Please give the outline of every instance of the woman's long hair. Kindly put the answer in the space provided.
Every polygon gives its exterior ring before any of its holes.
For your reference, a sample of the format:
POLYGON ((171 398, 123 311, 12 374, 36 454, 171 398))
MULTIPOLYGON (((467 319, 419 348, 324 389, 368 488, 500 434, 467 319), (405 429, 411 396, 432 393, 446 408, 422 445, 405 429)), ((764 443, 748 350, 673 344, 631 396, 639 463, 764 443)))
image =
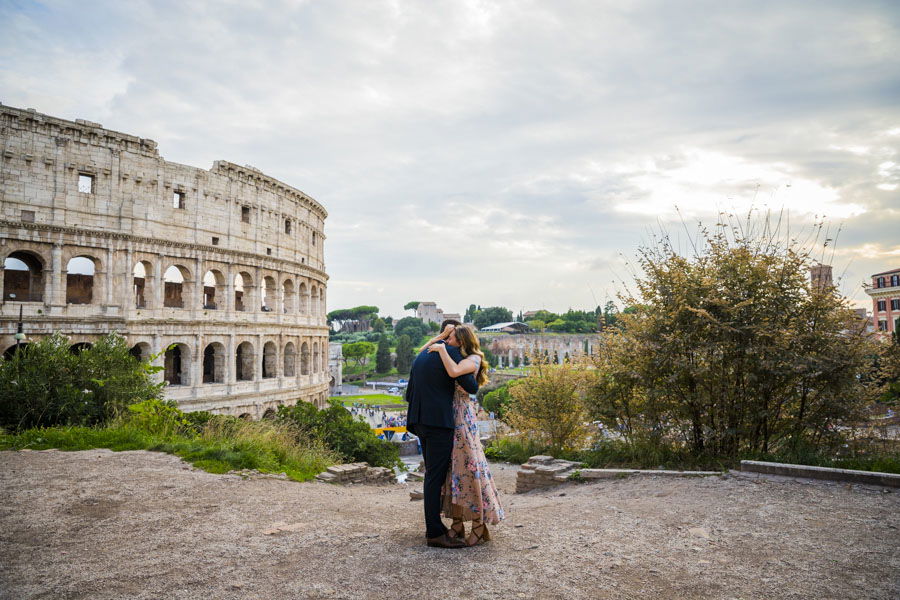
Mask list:
POLYGON ((465 357, 472 355, 476 355, 481 358, 479 368, 475 376, 479 386, 482 386, 488 382, 487 371, 489 367, 484 355, 480 348, 480 342, 472 327, 468 325, 460 325, 455 328, 456 337, 460 345, 461 354, 465 357))

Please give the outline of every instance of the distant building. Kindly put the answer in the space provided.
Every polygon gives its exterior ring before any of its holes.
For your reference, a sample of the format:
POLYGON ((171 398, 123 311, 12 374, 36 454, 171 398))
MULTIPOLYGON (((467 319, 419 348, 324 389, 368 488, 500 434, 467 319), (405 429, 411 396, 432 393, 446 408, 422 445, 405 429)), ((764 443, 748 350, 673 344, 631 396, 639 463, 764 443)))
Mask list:
POLYGON ((810 280, 813 287, 821 289, 833 288, 833 273, 831 265, 818 264, 810 267, 810 280))
POLYGON ((865 291, 873 299, 873 323, 876 330, 888 334, 900 330, 900 268, 872 275, 872 281, 871 286, 867 286, 865 291))
POLYGON ((522 318, 526 321, 534 319, 539 311, 535 310, 530 310, 532 311, 527 311, 522 314, 522 318))
POLYGON ((443 317, 442 321, 445 320, 455 320, 461 322, 462 322, 462 318, 460 314, 458 313, 445 313, 447 312, 443 313, 443 317))
POLYGON ((439 324, 445 319, 445 317, 442 309, 438 308, 435 302, 429 302, 420 302, 416 310, 416 317, 420 318, 423 322, 428 323, 433 322, 439 324))
POLYGON ((481 332, 498 332, 514 334, 523 333, 527 333, 530 329, 527 324, 520 322, 506 322, 502 323, 499 323, 486 327, 480 329, 481 332))

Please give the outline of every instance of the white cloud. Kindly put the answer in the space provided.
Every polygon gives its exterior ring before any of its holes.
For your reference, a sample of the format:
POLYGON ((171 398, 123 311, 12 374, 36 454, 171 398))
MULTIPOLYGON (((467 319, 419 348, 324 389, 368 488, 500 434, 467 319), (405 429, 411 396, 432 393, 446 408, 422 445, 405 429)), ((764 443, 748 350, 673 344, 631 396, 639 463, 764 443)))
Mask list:
MULTIPOLYGON (((208 168, 216 158, 251 164, 318 198, 328 209, 329 308, 374 303, 397 316, 410 298, 434 298, 447 310, 462 311, 469 303, 504 304, 516 309, 586 307, 613 295, 622 270, 619 254, 631 255, 653 225, 687 215, 710 219, 720 210, 744 212, 749 207, 787 208, 801 222, 819 214, 846 223, 843 235, 856 247, 892 248, 900 223, 897 154, 900 144, 900 39, 898 11, 888 4, 766 2, 747 4, 496 1, 478 0, 222 3, 160 1, 11 3, 0 0, 0 101, 67 118, 84 118, 156 141, 166 159, 208 168)), ((894 267, 897 256, 881 251, 871 258, 853 257, 847 280, 861 280, 877 260, 894 267)))

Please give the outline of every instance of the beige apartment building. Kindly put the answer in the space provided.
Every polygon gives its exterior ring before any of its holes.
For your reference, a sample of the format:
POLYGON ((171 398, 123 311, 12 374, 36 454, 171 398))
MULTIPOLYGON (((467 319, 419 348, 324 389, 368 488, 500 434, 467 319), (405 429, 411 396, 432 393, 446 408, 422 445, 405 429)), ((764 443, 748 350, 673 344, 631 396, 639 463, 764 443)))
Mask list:
POLYGON ((328 400, 328 329, 325 321, 327 277, 323 255, 325 209, 308 195, 253 168, 217 160, 209 170, 168 162, 160 156, 155 141, 106 129, 96 122, 66 120, 26 110, 0 105, 0 243, 3 271, 0 281, 0 353, 13 352, 20 309, 27 343, 58 330, 69 336, 73 347, 90 344, 111 330, 124 334, 135 355, 145 359, 158 355, 169 397, 186 410, 204 410, 257 418, 279 405, 307 401, 322 405, 328 400))

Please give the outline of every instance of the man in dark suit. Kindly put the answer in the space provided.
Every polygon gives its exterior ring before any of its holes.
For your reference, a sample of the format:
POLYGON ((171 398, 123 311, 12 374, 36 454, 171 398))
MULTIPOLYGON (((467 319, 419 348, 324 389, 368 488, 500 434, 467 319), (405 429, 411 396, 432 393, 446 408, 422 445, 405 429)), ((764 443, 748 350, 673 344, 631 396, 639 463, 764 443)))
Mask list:
MULTIPOLYGON (((447 529, 440 518, 441 502, 441 488, 445 480, 450 463, 454 428, 453 400, 456 381, 469 393, 477 393, 478 385, 473 374, 467 374, 455 380, 449 376, 437 352, 428 352, 427 348, 422 350, 413 362, 406 392, 406 400, 409 404, 406 428, 419 437, 426 469, 424 483, 424 507, 427 545, 448 548, 466 547, 461 539, 447 538, 447 529)), ((434 343, 447 343, 448 353, 455 362, 463 360, 453 328, 459 322, 445 321, 442 325, 442 332, 446 339, 434 343)))

